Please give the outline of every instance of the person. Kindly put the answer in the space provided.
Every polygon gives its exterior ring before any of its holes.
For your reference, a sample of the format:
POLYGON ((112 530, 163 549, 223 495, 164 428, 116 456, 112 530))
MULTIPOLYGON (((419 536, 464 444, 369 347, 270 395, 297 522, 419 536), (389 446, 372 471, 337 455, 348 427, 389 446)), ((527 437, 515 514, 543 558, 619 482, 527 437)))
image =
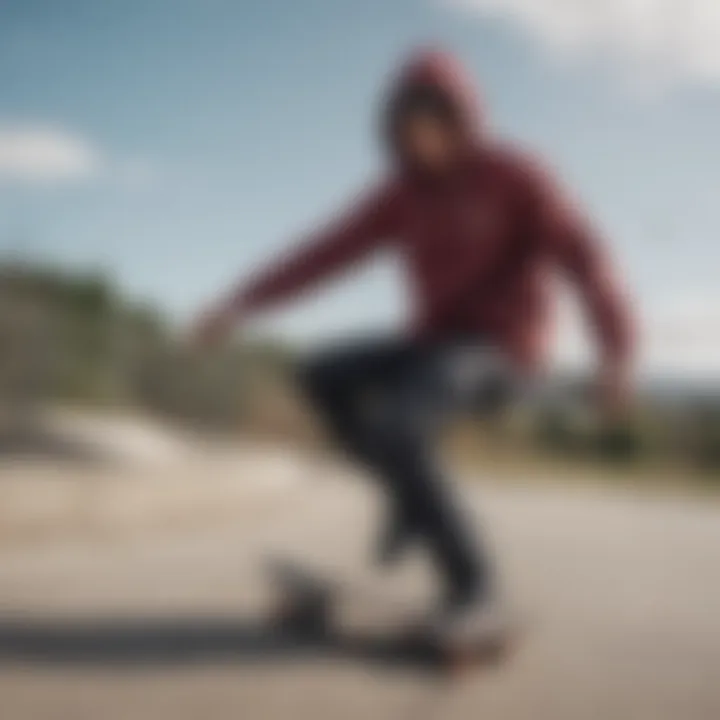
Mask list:
POLYGON ((534 157, 495 139, 485 124, 479 101, 461 67, 451 55, 436 50, 418 52, 403 66, 386 99, 381 128, 391 166, 384 177, 332 223, 298 244, 284 258, 235 288, 201 316, 195 331, 200 342, 217 342, 252 314, 297 296, 381 249, 394 249, 406 266, 414 313, 406 332, 342 345, 311 358, 298 370, 298 382, 342 448, 374 474, 388 498, 390 520, 379 544, 379 558, 390 563, 411 543, 423 544, 437 565, 443 591, 437 620, 443 632, 455 632, 493 612, 498 589, 490 557, 450 488, 434 456, 438 435, 445 421, 467 408, 495 405, 543 373, 551 314, 552 270, 562 271, 576 286, 599 344, 599 383, 602 406, 613 417, 623 412, 631 387, 632 326, 629 303, 602 242, 585 217, 534 157))

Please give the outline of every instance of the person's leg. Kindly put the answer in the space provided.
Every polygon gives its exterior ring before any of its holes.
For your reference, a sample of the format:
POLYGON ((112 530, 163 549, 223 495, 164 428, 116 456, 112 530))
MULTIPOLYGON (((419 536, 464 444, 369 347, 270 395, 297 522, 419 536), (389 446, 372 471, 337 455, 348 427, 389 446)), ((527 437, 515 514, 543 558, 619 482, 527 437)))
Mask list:
POLYGON ((450 602, 489 593, 491 577, 488 558, 458 508, 434 456, 437 435, 444 418, 460 399, 466 400, 473 391, 473 387, 458 387, 445 359, 447 348, 430 347, 394 341, 381 341, 342 348, 322 355, 304 366, 299 374, 302 387, 339 442, 356 459, 368 466, 380 480, 391 501, 391 520, 384 544, 392 550, 394 545, 402 547, 409 536, 423 538, 445 580, 447 595, 450 602))
POLYGON ((376 422, 374 438, 383 479, 391 491, 404 523, 426 546, 443 580, 445 602, 454 603, 489 592, 491 576, 488 558, 459 506, 437 458, 438 436, 446 411, 432 358, 425 356, 417 359, 416 366, 407 372, 394 388, 389 389, 386 396, 387 406, 376 422))
POLYGON ((499 403, 508 392, 512 374, 506 362, 489 348, 449 344, 417 349, 406 363, 402 374, 394 377, 386 389, 384 407, 380 407, 374 428, 374 437, 384 481, 390 486, 408 526, 423 538, 445 580, 446 598, 450 606, 480 601, 493 593, 493 579, 488 552, 459 505, 437 459, 438 437, 447 421, 459 412, 471 408, 480 410, 499 403))
POLYGON ((355 461, 363 465, 381 481, 380 486, 387 496, 388 516, 379 535, 375 553, 376 559, 383 564, 389 564, 398 558, 412 536, 412 530, 394 485, 385 481, 385 459, 378 438, 374 417, 378 402, 382 403, 388 387, 396 383, 407 369, 415 365, 416 346, 404 339, 376 339, 333 348, 309 359, 300 366, 297 375, 299 387, 340 447, 355 461))
POLYGON ((366 465, 374 466, 374 443, 368 435, 365 417, 373 398, 393 375, 397 375, 407 363, 411 351, 408 343, 401 340, 381 338, 355 342, 322 351, 300 364, 296 374, 299 387, 333 438, 352 459, 366 465))

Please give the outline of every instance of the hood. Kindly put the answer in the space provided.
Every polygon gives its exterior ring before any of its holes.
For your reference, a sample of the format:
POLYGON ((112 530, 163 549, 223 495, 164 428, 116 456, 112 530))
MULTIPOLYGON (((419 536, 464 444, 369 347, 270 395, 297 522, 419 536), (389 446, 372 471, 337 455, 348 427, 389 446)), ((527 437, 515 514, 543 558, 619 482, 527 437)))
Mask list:
POLYGON ((479 97, 466 71, 456 58, 447 52, 435 50, 425 50, 414 53, 402 66, 391 87, 386 102, 383 120, 383 133, 385 142, 392 153, 397 157, 398 151, 396 139, 397 122, 404 100, 410 95, 416 92, 429 91, 436 93, 451 107, 460 130, 469 141, 476 141, 482 126, 482 112, 479 97))

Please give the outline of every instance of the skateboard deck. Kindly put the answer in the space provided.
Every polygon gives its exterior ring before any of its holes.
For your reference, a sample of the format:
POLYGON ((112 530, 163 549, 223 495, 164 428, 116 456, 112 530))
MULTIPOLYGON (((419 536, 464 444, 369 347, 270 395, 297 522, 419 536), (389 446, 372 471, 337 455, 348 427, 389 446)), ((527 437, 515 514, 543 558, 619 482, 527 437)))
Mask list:
POLYGON ((514 624, 490 638, 477 639, 470 636, 460 639, 444 640, 431 633, 423 621, 417 605, 372 587, 369 583, 336 577, 294 560, 280 559, 271 565, 272 575, 278 594, 269 619, 274 628, 308 641, 341 643, 345 648, 353 648, 358 652, 374 653, 390 660, 411 662, 456 673, 481 665, 497 666, 507 658, 517 645, 519 626, 514 624), (373 619, 370 623, 348 623, 345 611, 350 605, 363 610, 361 617, 373 619))

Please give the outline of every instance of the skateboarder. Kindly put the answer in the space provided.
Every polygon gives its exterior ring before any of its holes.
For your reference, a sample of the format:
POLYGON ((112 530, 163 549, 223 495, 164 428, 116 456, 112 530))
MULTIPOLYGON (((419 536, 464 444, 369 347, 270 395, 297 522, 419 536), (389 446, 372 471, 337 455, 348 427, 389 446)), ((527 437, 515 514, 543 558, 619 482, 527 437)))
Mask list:
POLYGON ((600 241, 587 221, 530 156, 505 146, 491 134, 469 82, 452 57, 440 52, 422 52, 408 60, 389 90, 381 123, 390 166, 387 174, 325 229, 299 243, 287 256, 226 295, 200 318, 196 332, 201 341, 216 341, 254 313, 290 299, 384 248, 394 251, 404 261, 412 295, 414 316, 406 333, 337 347, 305 363, 298 375, 304 391, 343 448, 372 471, 389 498, 390 520, 379 547, 380 558, 390 561, 411 541, 425 546, 437 565, 445 594, 437 620, 444 633, 459 632, 470 623, 476 627, 495 611, 492 563, 454 499, 433 456, 440 423, 463 408, 495 404, 541 373, 550 313, 550 271, 561 270, 575 285, 598 341, 600 398, 609 414, 621 413, 629 392, 632 337, 628 304, 600 241))

